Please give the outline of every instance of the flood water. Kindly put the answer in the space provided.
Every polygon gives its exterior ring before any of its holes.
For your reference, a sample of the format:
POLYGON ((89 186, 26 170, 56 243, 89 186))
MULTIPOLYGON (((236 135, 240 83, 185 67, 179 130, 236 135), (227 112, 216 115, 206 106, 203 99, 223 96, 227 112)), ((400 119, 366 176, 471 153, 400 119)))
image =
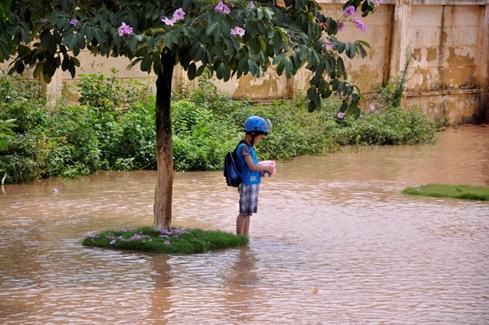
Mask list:
MULTIPOLYGON (((432 183, 489 185, 489 128, 464 127, 439 133, 436 145, 346 148, 337 153, 319 157, 303 157, 279 163, 277 175, 262 184, 258 215, 252 216, 249 247, 188 256, 137 253, 85 248, 79 243, 84 236, 94 231, 151 225, 155 172, 104 172, 73 180, 53 179, 29 184, 5 186, 0 198, 0 322, 9 324, 370 324, 489 324, 489 203, 435 198, 412 197, 399 194, 404 187, 432 183)), ((174 224, 181 226, 234 231, 238 196, 234 189, 227 188, 220 172, 176 173, 174 187, 174 224)))

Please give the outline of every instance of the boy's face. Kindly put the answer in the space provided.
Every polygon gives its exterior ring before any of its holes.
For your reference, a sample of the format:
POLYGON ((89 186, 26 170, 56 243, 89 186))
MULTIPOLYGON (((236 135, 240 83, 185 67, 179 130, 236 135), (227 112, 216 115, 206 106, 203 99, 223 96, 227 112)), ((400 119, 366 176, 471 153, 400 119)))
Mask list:
POLYGON ((256 145, 260 143, 261 141, 265 136, 265 134, 259 134, 261 135, 257 135, 255 138, 254 144, 256 145))

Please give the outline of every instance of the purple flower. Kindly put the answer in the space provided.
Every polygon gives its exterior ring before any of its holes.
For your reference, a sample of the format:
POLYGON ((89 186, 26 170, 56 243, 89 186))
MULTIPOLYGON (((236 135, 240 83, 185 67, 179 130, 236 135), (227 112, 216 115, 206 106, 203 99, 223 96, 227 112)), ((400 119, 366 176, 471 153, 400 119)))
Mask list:
POLYGON ((230 13, 230 8, 225 4, 221 1, 219 1, 219 3, 214 7, 214 11, 219 12, 217 13, 228 14, 230 13))
POLYGON ((177 21, 184 19, 185 13, 183 9, 181 8, 177 8, 179 9, 176 9, 173 15, 173 20, 174 18, 176 22, 177 21))
POLYGON ((176 22, 177 21, 173 18, 170 19, 166 17, 162 17, 164 18, 161 18, 161 20, 165 25, 169 26, 173 26, 176 22))
POLYGON ((232 36, 238 36, 242 38, 245 34, 245 29, 241 27, 237 26, 231 28, 230 33, 232 36))
POLYGON ((122 22, 118 29, 118 35, 122 37, 122 36, 126 35, 130 35, 133 34, 133 27, 129 25, 128 25, 124 22, 122 22))
POLYGON ((337 115, 338 120, 339 119, 343 119, 345 117, 345 113, 343 112, 338 112, 337 115))
POLYGON ((356 11, 355 7, 350 5, 351 6, 347 6, 344 10, 344 15, 348 17, 349 16, 350 16, 354 15, 356 11))
POLYGON ((340 32, 344 30, 344 26, 345 26, 343 21, 339 21, 338 26, 338 31, 340 31, 340 32))
POLYGON ((369 108, 368 108, 370 113, 372 113, 376 111, 376 109, 375 105, 371 103, 369 106, 369 108))
POLYGON ((334 46, 333 42, 329 39, 328 39, 324 41, 323 40, 322 45, 323 47, 328 50, 332 50, 334 46))
POLYGON ((183 9, 181 8, 179 8, 175 10, 171 19, 166 17, 162 17, 161 20, 164 24, 168 26, 172 26, 177 22, 180 20, 184 19, 185 13, 183 9))
POLYGON ((355 27, 362 31, 366 31, 367 30, 367 26, 360 18, 356 17, 353 20, 355 27))
POLYGON ((70 25, 74 27, 75 27, 81 22, 76 18, 71 18, 69 22, 70 25))

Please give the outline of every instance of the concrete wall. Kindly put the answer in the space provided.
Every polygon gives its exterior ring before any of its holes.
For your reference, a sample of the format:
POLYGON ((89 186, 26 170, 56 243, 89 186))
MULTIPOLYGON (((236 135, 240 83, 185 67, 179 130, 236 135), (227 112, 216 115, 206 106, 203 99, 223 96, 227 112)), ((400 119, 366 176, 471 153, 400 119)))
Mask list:
MULTIPOLYGON (((351 81, 358 85, 364 94, 373 94, 378 86, 398 78, 405 65, 406 59, 410 54, 412 59, 408 73, 407 91, 402 103, 404 108, 413 108, 421 110, 433 121, 444 121, 450 124, 458 124, 483 120, 486 114, 489 122, 488 86, 489 88, 489 0, 386 0, 373 14, 363 19, 368 25, 367 32, 360 32, 349 24, 338 36, 342 39, 350 41, 361 39, 368 41, 372 48, 367 58, 350 61, 346 60, 351 81)), ((221 91, 235 98, 249 98, 259 100, 282 98, 291 98, 298 92, 306 91, 310 74, 306 71, 301 71, 291 79, 287 79, 271 70, 259 79, 246 76, 238 80, 233 79, 228 82, 215 81, 221 91)), ((93 57, 85 51, 80 58, 82 65, 77 73, 102 73, 110 75, 112 69, 117 68, 119 78, 136 78, 153 82, 156 76, 142 72, 136 67, 131 70, 126 70, 129 60, 122 58, 93 57)), ((49 97, 54 100, 60 96, 63 85, 72 82, 71 76, 67 73, 58 72, 47 89, 49 97)), ((341 17, 343 1, 332 0, 319 0, 324 13, 333 17, 341 17)), ((176 68, 173 83, 174 88, 186 83, 197 87, 196 81, 189 82, 182 68, 176 68)))

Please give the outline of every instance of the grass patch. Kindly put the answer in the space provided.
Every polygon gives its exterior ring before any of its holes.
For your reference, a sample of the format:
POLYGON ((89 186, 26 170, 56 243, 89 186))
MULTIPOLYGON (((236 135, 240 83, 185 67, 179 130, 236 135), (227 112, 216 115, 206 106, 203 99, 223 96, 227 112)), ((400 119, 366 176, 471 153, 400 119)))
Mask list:
POLYGON ((248 238, 221 231, 210 231, 198 229, 194 229, 172 228, 168 231, 164 230, 158 231, 151 227, 145 227, 136 229, 122 229, 118 231, 114 231, 110 230, 92 234, 84 238, 82 242, 82 246, 127 250, 164 253, 187 254, 201 253, 212 250, 244 246, 248 244, 248 238))
POLYGON ((489 186, 481 186, 459 185, 433 184, 428 184, 423 186, 415 187, 409 187, 404 189, 402 193, 406 194, 415 195, 435 197, 445 197, 461 199, 489 201, 489 186))

